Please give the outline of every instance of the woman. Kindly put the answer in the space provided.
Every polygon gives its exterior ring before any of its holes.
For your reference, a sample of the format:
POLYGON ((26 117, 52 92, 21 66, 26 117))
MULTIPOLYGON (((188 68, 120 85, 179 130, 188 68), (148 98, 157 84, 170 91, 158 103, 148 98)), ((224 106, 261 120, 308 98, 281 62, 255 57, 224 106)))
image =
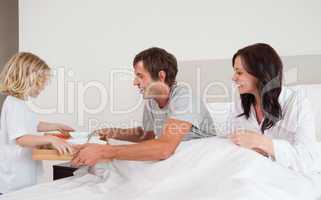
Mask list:
POLYGON ((234 131, 230 137, 232 142, 242 147, 252 149, 272 159, 276 162, 286 167, 294 170, 303 172, 320 171, 319 166, 321 149, 316 141, 314 120, 308 100, 302 97, 295 91, 282 86, 283 67, 281 59, 273 48, 266 44, 258 43, 238 50, 233 57, 233 65, 234 71, 233 80, 238 88, 240 94, 238 99, 235 103, 234 117, 233 121, 234 131))

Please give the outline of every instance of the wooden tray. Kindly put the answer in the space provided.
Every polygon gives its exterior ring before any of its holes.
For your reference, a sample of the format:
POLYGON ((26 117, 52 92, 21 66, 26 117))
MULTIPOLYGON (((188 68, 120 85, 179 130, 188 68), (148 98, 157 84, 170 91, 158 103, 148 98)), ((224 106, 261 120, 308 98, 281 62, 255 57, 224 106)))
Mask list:
POLYGON ((72 155, 59 155, 58 151, 54 149, 42 149, 34 148, 32 151, 32 159, 35 160, 64 160, 69 161, 73 158, 72 155))
MULTIPOLYGON (((72 155, 59 155, 58 151, 54 149, 48 145, 46 145, 41 147, 35 148, 32 151, 32 159, 35 160, 58 160, 69 161, 73 158, 72 155)), ((87 138, 89 133, 85 132, 71 132, 71 133, 74 137, 71 138, 67 140, 70 144, 83 144, 87 142, 87 138)), ((91 143, 104 144, 106 144, 106 142, 99 139, 99 137, 93 137, 91 143)), ((58 132, 56 131, 51 131, 53 132, 48 132, 42 134, 54 134, 58 132)))
MULTIPOLYGON (((48 145, 43 145, 45 146, 34 148, 32 151, 32 159, 35 160, 71 160, 73 156, 69 155, 59 155, 58 151, 54 149, 48 145)), ((42 132, 39 134, 44 135, 58 135, 63 134, 58 131, 48 131, 46 132, 42 132)), ((67 133, 69 136, 70 137, 69 133, 67 133)))

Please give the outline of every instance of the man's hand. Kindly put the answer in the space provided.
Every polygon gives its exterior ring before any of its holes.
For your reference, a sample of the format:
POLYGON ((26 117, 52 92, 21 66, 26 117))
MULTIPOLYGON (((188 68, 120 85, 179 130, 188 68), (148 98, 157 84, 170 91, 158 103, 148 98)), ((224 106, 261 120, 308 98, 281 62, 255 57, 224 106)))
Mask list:
POLYGON ((114 133, 113 129, 115 128, 105 128, 103 129, 95 130, 94 132, 95 134, 100 136, 100 140, 108 141, 107 140, 114 137, 116 135, 112 134, 114 133))
POLYGON ((230 139, 233 143, 242 147, 246 148, 251 149, 265 156, 269 155, 273 156, 273 147, 272 140, 261 134, 256 133, 256 132, 244 130, 245 131, 237 131, 232 134, 231 133, 230 139))
POLYGON ((84 165, 93 166, 99 162, 106 162, 113 159, 113 154, 112 147, 109 145, 95 144, 85 144, 83 145, 77 145, 73 146, 75 150, 76 148, 77 153, 74 156, 73 160, 71 161, 72 165, 78 167, 84 165))
POLYGON ((97 130, 94 131, 95 134, 100 136, 100 140, 102 140, 106 141, 109 139, 114 139, 128 141, 137 143, 138 142, 146 141, 147 140, 154 139, 155 137, 155 135, 153 131, 149 131, 145 132, 144 131, 141 127, 137 127, 133 128, 124 129, 120 128, 105 128, 97 130))

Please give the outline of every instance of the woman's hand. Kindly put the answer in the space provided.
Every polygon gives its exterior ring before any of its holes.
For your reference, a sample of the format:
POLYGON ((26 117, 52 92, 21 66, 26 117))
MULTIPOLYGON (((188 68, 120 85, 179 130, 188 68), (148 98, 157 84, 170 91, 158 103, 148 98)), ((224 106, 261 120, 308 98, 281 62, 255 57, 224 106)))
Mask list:
POLYGON ((60 155, 64 154, 66 155, 68 154, 73 155, 74 151, 72 147, 72 146, 62 139, 58 138, 54 136, 46 135, 48 136, 43 136, 47 138, 48 142, 49 143, 58 151, 60 155))
POLYGON ((271 139, 261 134, 251 131, 243 130, 241 131, 237 131, 232 134, 231 133, 230 139, 233 143, 239 146, 246 148, 251 149, 265 156, 273 156, 274 154, 273 148, 273 144, 271 139))

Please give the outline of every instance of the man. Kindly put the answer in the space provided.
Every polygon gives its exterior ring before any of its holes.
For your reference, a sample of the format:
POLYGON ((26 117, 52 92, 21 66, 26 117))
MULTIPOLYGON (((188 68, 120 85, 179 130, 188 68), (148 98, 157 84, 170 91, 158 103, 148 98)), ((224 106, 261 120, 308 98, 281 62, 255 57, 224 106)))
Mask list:
POLYGON ((200 100, 198 107, 195 106, 196 102, 193 102, 191 92, 188 87, 176 84, 176 76, 178 71, 176 58, 174 56, 163 49, 154 47, 143 51, 135 57, 133 63, 135 74, 134 85, 139 88, 146 102, 145 103, 143 117, 143 127, 132 128, 128 129, 110 128, 97 130, 101 137, 106 140, 110 138, 135 142, 135 144, 119 145, 86 144, 78 146, 79 150, 71 163, 76 166, 85 165, 93 166, 98 162, 115 159, 120 160, 134 160, 138 161, 155 160, 163 160, 169 158, 175 151, 181 141, 212 136, 216 135, 212 119, 207 109, 200 100))

